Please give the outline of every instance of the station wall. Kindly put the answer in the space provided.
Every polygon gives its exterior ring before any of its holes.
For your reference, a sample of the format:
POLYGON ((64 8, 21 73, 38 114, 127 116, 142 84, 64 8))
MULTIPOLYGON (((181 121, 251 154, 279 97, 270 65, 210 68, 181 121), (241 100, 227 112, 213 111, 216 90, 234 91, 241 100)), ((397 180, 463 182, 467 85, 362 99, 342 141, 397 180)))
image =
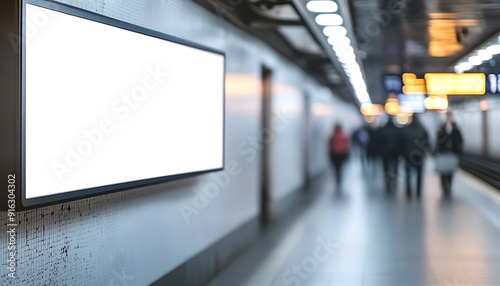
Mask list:
MULTIPOLYGON (((326 142, 334 122, 350 118, 348 129, 361 122, 354 107, 340 101, 327 89, 321 86, 296 66, 282 57, 264 43, 231 25, 192 1, 176 0, 163 1, 131 0, 61 0, 60 2, 168 34, 223 51, 227 56, 226 105, 225 171, 88 199, 18 213, 17 253, 17 280, 10 280, 5 274, 0 277, 0 285, 149 285, 259 215, 260 189, 260 153, 263 146, 271 147, 271 196, 273 201, 279 201, 298 191, 304 183, 304 169, 311 175, 318 175, 328 169, 327 148, 326 142), (273 119, 275 123, 271 139, 264 141, 261 127, 262 105, 261 70, 263 65, 272 70, 273 94, 271 102, 273 119), (309 126, 304 125, 305 108, 310 108, 309 126), (304 152, 310 155, 305 167, 304 152), (304 137, 309 138, 309 144, 305 145, 304 137), (256 137, 259 144, 251 143, 256 137)), ((7 250, 1 251, 2 273, 6 272, 7 250)), ((5 230, 0 235, 0 245, 7 246, 8 236, 5 230)), ((4 227, 7 223, 7 216, 2 212, 0 222, 4 227)), ((39 28, 33 36, 50 27, 50 22, 39 28)))
POLYGON ((500 119, 500 101, 494 95, 487 95, 487 96, 469 100, 455 107, 460 121, 462 125, 464 137, 464 148, 465 152, 473 155, 482 156, 486 155, 487 157, 497 161, 500 160, 500 136, 498 131, 496 122, 500 119), (481 100, 487 101, 488 111, 482 111, 480 107, 481 100))

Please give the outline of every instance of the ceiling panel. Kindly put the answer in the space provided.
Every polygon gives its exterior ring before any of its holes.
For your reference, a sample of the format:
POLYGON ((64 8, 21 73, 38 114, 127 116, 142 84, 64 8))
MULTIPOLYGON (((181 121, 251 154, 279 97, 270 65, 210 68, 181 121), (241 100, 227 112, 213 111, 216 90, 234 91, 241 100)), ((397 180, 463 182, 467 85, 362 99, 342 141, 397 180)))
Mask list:
POLYGON ((382 78, 385 73, 394 73, 411 72, 416 73, 453 71, 454 64, 461 58, 478 45, 492 36, 500 29, 500 2, 487 0, 351 0, 350 5, 353 22, 353 27, 358 43, 358 47, 365 56, 363 62, 368 83, 368 88, 374 102, 379 103, 385 102, 387 96, 382 88, 382 78))

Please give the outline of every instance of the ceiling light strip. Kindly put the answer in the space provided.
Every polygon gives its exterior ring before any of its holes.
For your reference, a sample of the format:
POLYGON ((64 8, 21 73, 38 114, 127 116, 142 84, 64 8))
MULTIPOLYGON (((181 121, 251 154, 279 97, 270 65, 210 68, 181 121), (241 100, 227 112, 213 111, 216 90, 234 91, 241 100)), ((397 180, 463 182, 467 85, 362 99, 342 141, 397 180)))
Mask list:
POLYGON ((476 66, 480 66, 483 62, 491 60, 493 56, 500 54, 500 36, 496 36, 491 40, 487 41, 486 44, 481 45, 481 46, 462 59, 455 65, 454 69, 456 73, 463 73, 469 71, 476 66))
POLYGON ((350 82, 354 93, 360 104, 371 103, 360 62, 355 55, 356 45, 355 38, 351 38, 347 35, 353 35, 349 13, 346 2, 343 0, 332 1, 328 0, 311 0, 306 5, 300 0, 292 0, 308 25, 313 26, 312 32, 319 38, 323 37, 325 40, 320 42, 326 49, 329 45, 330 49, 326 51, 332 60, 332 63, 339 69, 344 70, 343 77, 350 82), (316 28, 318 25, 325 27, 316 28), (324 8, 330 5, 330 9, 324 8), (340 14, 333 13, 338 11, 340 14))

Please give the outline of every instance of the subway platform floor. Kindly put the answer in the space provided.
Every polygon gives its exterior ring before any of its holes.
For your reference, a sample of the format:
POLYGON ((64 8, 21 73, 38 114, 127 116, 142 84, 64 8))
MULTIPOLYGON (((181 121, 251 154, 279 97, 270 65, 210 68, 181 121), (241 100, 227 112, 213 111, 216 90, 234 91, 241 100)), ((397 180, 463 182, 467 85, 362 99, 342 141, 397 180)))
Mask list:
POLYGON ((266 231, 258 241, 240 256, 223 272, 211 282, 209 286, 325 285, 338 286, 487 286, 500 285, 500 225, 494 213, 488 213, 490 200, 500 207, 500 200, 493 190, 462 171, 455 177, 452 198, 444 198, 441 193, 439 179, 432 169, 432 162, 428 160, 422 199, 408 198, 403 190, 402 177, 395 195, 387 195, 384 190, 381 171, 368 172, 354 159, 346 166, 344 183, 337 192, 333 176, 328 174, 313 182, 308 194, 299 207, 266 231))

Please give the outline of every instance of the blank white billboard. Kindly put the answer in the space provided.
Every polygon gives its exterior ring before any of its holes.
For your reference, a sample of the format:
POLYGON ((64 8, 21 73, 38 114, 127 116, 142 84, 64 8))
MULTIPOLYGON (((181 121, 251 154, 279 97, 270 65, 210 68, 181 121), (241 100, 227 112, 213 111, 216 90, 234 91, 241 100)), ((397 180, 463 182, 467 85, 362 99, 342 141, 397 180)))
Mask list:
POLYGON ((26 4, 26 26, 30 19, 47 19, 46 23, 26 40, 24 61, 25 67, 24 97, 25 111, 25 194, 28 199, 117 184, 223 168, 224 96, 224 56, 218 53, 196 48, 40 7, 35 5, 26 4))

